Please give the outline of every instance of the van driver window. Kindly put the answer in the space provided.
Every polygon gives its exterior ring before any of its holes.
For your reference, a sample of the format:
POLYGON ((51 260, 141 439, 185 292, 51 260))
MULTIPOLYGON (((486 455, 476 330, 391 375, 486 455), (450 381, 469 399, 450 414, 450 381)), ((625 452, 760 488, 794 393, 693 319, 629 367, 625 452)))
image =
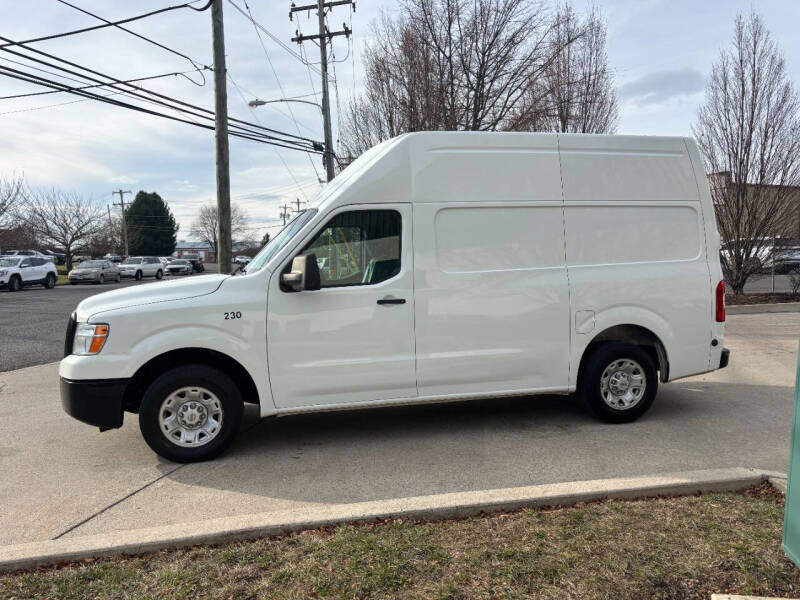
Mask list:
POLYGON ((400 272, 400 253, 401 215, 395 210, 366 210, 345 212, 334 216, 305 249, 302 253, 315 253, 320 271, 321 288, 331 287, 365 285, 372 285, 390 279, 400 272))

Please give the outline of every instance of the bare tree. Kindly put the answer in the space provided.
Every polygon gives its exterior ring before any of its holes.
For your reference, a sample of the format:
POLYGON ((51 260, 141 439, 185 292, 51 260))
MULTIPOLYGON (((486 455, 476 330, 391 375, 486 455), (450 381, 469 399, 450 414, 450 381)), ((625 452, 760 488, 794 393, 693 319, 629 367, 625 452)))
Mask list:
MULTIPOLYGON (((198 216, 195 220, 192 225, 191 233, 198 238, 211 246, 215 254, 217 253, 218 239, 218 213, 216 204, 209 203, 201 207, 198 216)), ((246 213, 237 203, 232 203, 231 208, 231 237, 241 239, 247 235, 248 218, 246 213)))
POLYGON ((351 102, 346 110, 340 139, 343 155, 355 156, 381 141, 405 132, 429 130, 504 130, 613 131, 617 117, 617 105, 605 50, 606 27, 597 8, 584 18, 578 17, 568 3, 553 13, 534 0, 403 0, 399 11, 391 16, 385 13, 373 26, 374 34, 365 49, 365 91, 351 102))
MULTIPOLYGON (((122 222, 121 215, 117 214, 113 214, 104 219, 102 228, 89 239, 88 244, 89 253, 93 256, 101 256, 109 253, 122 255, 124 251, 123 241, 122 222)), ((139 230, 135 229, 131 229, 128 233, 129 244, 133 245, 139 242, 138 237, 139 230)))
POLYGON ((24 196, 24 176, 12 174, 11 176, 5 177, 0 177, 0 228, 12 227, 14 221, 18 221, 18 209, 24 196))
POLYGON ((73 254, 86 246, 92 236, 96 234, 104 225, 104 210, 90 198, 84 197, 74 193, 52 188, 53 189, 29 191, 26 195, 24 211, 26 225, 34 232, 41 243, 65 251, 67 270, 71 269, 73 254))
MULTIPOLYGON (((540 79, 556 56, 550 34, 551 16, 541 2, 529 0, 405 0, 397 16, 384 15, 374 27, 373 41, 367 45, 365 54, 366 82, 364 94, 351 102, 345 114, 341 143, 345 154, 357 155, 378 142, 404 132, 427 130, 507 130, 530 129, 535 113, 543 109, 531 85, 540 79)), ((563 41, 568 44, 583 33, 571 31, 563 41)))
POLYGON ((531 82, 531 87, 542 109, 536 113, 541 120, 533 124, 532 129, 577 133, 610 133, 615 131, 619 115, 617 99, 606 51, 606 26, 598 6, 593 6, 584 18, 577 14, 568 0, 560 5, 554 15, 549 32, 550 53, 555 57, 546 66, 539 80, 531 82))
POLYGON ((747 18, 737 16, 732 48, 722 51, 713 66, 704 104, 700 107, 693 130, 711 174, 711 186, 719 228, 726 245, 721 257, 725 278, 736 295, 742 293, 748 278, 755 272, 770 249, 771 240, 788 216, 792 186, 800 184, 800 105, 797 92, 787 76, 783 54, 757 14, 753 13, 747 18))

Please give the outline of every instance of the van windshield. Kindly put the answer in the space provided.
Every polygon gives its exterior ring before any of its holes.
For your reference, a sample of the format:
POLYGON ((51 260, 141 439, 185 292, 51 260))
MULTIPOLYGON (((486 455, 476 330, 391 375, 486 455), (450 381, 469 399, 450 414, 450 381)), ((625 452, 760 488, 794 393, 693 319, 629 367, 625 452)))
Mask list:
POLYGON ((317 213, 317 209, 306 209, 301 211, 290 221, 286 225, 279 233, 274 236, 248 264, 242 271, 250 273, 257 271, 264 267, 274 255, 276 255, 311 219, 317 213))

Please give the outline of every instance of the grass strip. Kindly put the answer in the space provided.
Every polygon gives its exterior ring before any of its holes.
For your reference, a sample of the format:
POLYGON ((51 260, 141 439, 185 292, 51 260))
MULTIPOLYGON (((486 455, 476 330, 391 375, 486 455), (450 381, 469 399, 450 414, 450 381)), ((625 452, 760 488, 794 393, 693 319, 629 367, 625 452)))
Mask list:
POLYGON ((783 511, 783 497, 766 483, 740 494, 718 494, 625 501, 610 500, 565 507, 534 509, 439 522, 397 520, 308 531, 277 538, 154 553, 138 557, 94 560, 0 576, 0 598, 270 598, 281 599, 332 598, 420 598, 457 599, 576 598, 652 599, 709 598, 712 592, 791 597, 800 595, 800 573, 784 555, 780 546, 783 511))

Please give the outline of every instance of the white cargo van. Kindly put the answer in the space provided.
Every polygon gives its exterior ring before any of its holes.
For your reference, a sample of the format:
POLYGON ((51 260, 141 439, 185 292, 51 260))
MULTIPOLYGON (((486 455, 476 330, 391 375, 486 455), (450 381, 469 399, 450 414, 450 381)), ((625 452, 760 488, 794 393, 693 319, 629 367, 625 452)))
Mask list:
POLYGON ((239 274, 205 276, 107 292, 82 301, 70 320, 60 374, 63 406, 73 417, 105 429, 121 427, 124 411, 137 413, 144 438, 158 454, 176 461, 206 460, 229 445, 240 423, 244 402, 258 404, 262 416, 348 408, 532 394, 578 394, 594 415, 611 422, 627 422, 641 416, 653 402, 659 383, 727 366, 728 350, 722 349, 725 309, 714 211, 700 155, 692 139, 593 135, 429 132, 404 135, 372 148, 336 177, 309 208, 296 215, 239 274))

